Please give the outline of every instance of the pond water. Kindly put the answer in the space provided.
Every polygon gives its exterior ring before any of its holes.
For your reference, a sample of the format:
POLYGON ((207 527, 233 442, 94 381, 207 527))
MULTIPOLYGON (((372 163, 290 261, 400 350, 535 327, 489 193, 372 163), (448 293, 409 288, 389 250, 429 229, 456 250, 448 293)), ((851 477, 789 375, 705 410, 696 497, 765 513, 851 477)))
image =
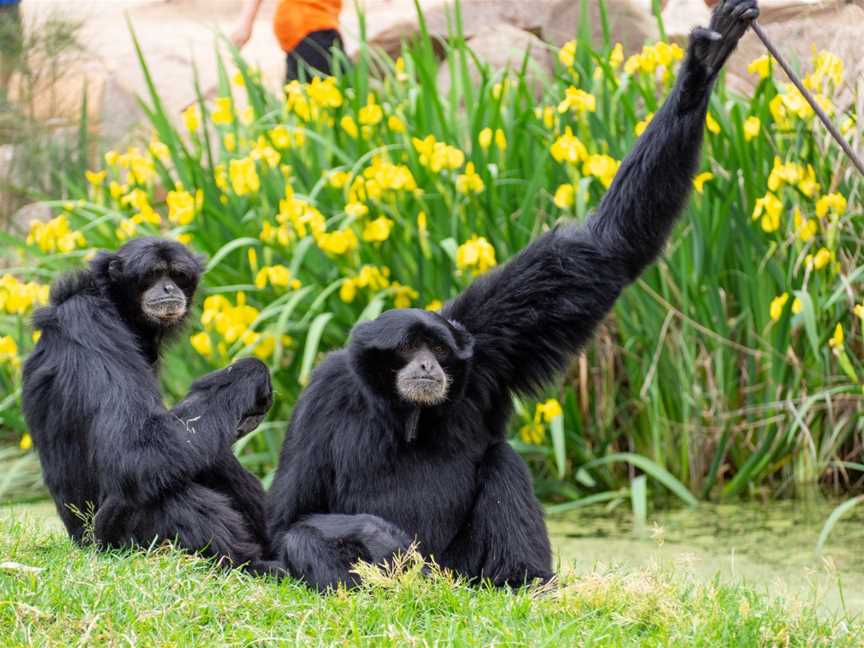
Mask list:
MULTIPOLYGON (((836 524, 821 556, 815 549, 820 530, 836 502, 815 502, 790 501, 765 504, 701 505, 697 508, 655 512, 648 515, 648 529, 641 531, 634 530, 631 516, 624 506, 611 511, 596 507, 548 517, 547 521, 557 557, 563 569, 585 572, 601 564, 637 569, 658 565, 689 570, 698 580, 718 578, 727 582, 746 582, 764 593, 810 601, 817 600, 825 613, 847 612, 854 615, 864 615, 864 504, 856 508, 836 524)), ((63 531, 52 504, 46 503, 0 508, 0 517, 26 515, 57 531, 63 531)))
POLYGON ((610 512, 595 508, 548 517, 548 524, 559 561, 580 573, 599 563, 638 568, 659 564, 688 570, 699 578, 719 578, 723 581, 748 583, 765 593, 818 601, 825 612, 846 612, 856 615, 864 614, 864 505, 855 508, 836 524, 821 554, 816 554, 816 545, 822 526, 837 502, 780 501, 767 504, 701 505, 697 508, 658 512, 648 516, 648 528, 640 532, 633 529, 632 516, 623 508, 610 512))

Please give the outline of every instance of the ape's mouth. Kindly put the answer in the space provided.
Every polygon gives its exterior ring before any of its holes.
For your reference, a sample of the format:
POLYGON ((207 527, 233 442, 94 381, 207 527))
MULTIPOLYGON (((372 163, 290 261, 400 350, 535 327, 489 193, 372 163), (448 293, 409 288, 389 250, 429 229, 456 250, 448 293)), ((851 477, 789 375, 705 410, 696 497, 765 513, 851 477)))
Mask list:
POLYGON ((402 397, 420 406, 427 406, 436 405, 446 400, 447 390, 447 385, 446 381, 439 377, 427 375, 405 376, 400 382, 399 389, 402 397))
POLYGON ((147 316, 163 322, 174 322, 183 318, 186 312, 186 303, 184 299, 179 299, 175 297, 168 297, 157 300, 149 301, 142 306, 142 309, 147 316))

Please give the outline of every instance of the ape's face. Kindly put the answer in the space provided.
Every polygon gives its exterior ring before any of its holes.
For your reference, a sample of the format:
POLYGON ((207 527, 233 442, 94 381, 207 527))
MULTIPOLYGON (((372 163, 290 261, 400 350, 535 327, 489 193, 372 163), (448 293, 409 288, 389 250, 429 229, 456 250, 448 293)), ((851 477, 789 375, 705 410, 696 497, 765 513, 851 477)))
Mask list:
POLYGON ((412 341, 396 351, 404 364, 396 373, 396 390, 401 398, 420 407, 438 405, 446 399, 451 379, 442 366, 448 362, 449 348, 440 342, 421 338, 412 341))
POLYGON ((177 273, 156 274, 152 280, 148 281, 149 287, 144 288, 141 293, 140 302, 141 311, 145 317, 153 323, 160 326, 169 327, 181 322, 188 312, 188 301, 185 293, 180 285, 189 283, 189 278, 177 273))
POLYGON ((101 258, 96 263, 105 264, 112 299, 129 320, 146 330, 167 333, 178 330, 189 312, 203 267, 202 261, 178 242, 154 238, 141 238, 129 242, 114 253, 101 258))
POLYGON ((438 314, 418 309, 396 309, 382 313, 374 320, 359 323, 353 330, 349 350, 352 368, 368 394, 400 409, 432 408, 438 406, 447 407, 462 397, 471 368, 473 353, 473 338, 457 324, 449 321, 438 314))

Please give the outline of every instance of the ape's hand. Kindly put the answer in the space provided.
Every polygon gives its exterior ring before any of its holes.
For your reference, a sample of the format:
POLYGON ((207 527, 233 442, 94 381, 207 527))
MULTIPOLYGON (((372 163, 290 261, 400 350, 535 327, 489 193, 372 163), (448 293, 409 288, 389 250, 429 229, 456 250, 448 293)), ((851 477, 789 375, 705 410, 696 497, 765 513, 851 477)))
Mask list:
POLYGON ((271 377, 269 370, 264 363, 254 359, 244 359, 232 365, 236 372, 248 373, 248 378, 244 375, 249 401, 243 412, 240 422, 237 428, 237 439, 241 438, 256 429, 266 416, 273 403, 273 394, 271 377))
POLYGON ((706 67, 709 77, 714 76, 722 67, 750 25, 760 15, 756 0, 724 0, 713 10, 709 28, 698 27, 691 33, 690 46, 694 58, 706 67))
POLYGON ((246 417, 241 420, 237 428, 237 434, 236 438, 239 440, 256 429, 264 419, 266 416, 266 412, 264 413, 251 415, 246 417))
POLYGON ((266 415, 272 405, 272 385, 269 369, 262 361, 252 358, 244 358, 223 369, 210 373, 194 382, 186 399, 174 410, 176 414, 198 415, 204 404, 216 401, 226 406, 235 416, 236 428, 232 427, 233 434, 230 443, 254 430, 266 415))

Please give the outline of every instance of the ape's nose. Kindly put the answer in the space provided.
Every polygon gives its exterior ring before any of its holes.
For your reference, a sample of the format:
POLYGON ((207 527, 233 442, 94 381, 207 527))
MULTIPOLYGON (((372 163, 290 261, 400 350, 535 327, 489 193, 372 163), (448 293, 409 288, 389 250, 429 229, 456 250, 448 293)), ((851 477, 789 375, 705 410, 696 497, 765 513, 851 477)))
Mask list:
POLYGON ((427 373, 431 372, 432 368, 432 365, 431 361, 427 360, 421 360, 420 366, 423 371, 427 373))
POLYGON ((176 290, 176 286, 172 283, 167 281, 164 285, 164 289, 167 294, 172 294, 176 290))

